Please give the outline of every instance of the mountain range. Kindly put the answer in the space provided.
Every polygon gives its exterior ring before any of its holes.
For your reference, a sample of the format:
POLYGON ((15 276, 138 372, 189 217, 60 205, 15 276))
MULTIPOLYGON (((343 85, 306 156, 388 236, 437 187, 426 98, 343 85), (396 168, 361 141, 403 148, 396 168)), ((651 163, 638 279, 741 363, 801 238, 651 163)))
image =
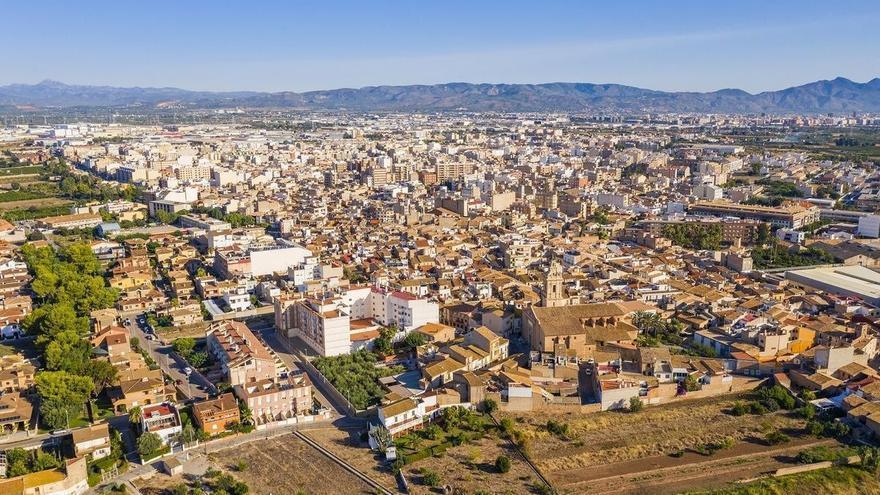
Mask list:
POLYGON ((194 91, 175 88, 156 88, 71 85, 49 80, 34 84, 13 84, 0 87, 0 105, 9 108, 138 107, 149 109, 176 107, 193 108, 279 108, 313 110, 383 111, 416 111, 581 112, 728 113, 732 114, 773 113, 880 112, 880 77, 861 84, 839 76, 832 80, 823 80, 784 89, 753 94, 737 89, 726 89, 710 92, 667 92, 614 84, 570 83, 523 84, 487 84, 453 83, 429 85, 377 86, 303 92, 224 92, 194 91))

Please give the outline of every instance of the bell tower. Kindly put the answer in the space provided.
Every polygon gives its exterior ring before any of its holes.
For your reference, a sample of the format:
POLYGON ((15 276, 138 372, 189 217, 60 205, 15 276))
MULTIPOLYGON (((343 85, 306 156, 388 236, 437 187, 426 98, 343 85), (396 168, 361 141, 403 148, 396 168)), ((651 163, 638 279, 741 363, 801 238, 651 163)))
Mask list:
POLYGON ((567 298, 564 291, 562 268, 556 260, 551 262, 549 270, 545 277, 543 291, 543 298, 542 305, 545 307, 553 307, 564 306, 567 302, 567 298))

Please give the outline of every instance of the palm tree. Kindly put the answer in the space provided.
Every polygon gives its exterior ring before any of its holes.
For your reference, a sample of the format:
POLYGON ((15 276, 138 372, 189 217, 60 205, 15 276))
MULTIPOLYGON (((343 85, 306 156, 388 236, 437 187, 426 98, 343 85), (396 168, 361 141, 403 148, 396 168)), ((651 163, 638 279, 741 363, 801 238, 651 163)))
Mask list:
POLYGON ((252 425, 254 424, 253 414, 249 407, 243 402, 239 400, 239 407, 241 424, 252 425))
POLYGON ((139 424, 141 419, 141 406, 135 406, 130 409, 128 413, 129 421, 132 424, 139 424))

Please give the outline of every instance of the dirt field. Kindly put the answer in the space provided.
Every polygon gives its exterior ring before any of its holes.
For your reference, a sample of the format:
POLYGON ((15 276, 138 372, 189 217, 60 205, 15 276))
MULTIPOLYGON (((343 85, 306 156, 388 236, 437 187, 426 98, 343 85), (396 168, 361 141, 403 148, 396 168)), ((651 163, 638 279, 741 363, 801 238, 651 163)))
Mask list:
MULTIPOLYGON (((774 450, 761 441, 765 431, 773 429, 794 435, 803 428, 804 421, 791 414, 779 413, 762 416, 747 415, 736 417, 725 412, 740 395, 732 395, 647 407, 639 413, 618 412, 549 414, 545 411, 525 414, 506 413, 523 432, 533 459, 545 475, 563 492, 578 493, 583 487, 598 488, 584 483, 606 477, 632 475, 625 485, 634 488, 639 484, 637 473, 664 467, 672 461, 678 472, 684 471, 683 465, 712 461, 741 452, 756 455, 774 450), (734 447, 709 457, 687 451, 730 436, 736 440, 734 447), (546 421, 551 418, 569 425, 569 439, 563 440, 546 431, 546 421), (682 457, 674 458, 668 455, 680 451, 686 452, 682 457)), ((623 486, 612 484, 619 491, 627 491, 623 486)), ((730 473, 730 466, 718 472, 730 473)), ((703 472, 708 466, 701 466, 698 471, 703 472)), ((745 460, 738 460, 735 465, 743 464, 745 460)), ((743 473, 750 471, 742 466, 743 473)), ((660 472, 659 477, 668 476, 660 472)))
POLYGON ((319 452, 292 435, 286 435, 275 438, 253 442, 231 449, 212 454, 210 458, 220 468, 226 471, 232 471, 235 476, 248 484, 252 493, 260 495, 325 494, 349 495, 374 493, 370 487, 319 452), (242 471, 235 471, 235 465, 242 460, 247 467, 242 471))
POLYGON ((37 199, 5 202, 0 203, 0 211, 12 210, 18 208, 25 209, 31 207, 42 207, 63 205, 71 202, 68 200, 57 198, 41 198, 37 199))
MULTIPOLYGON (((508 448, 505 441, 494 437, 487 437, 473 444, 468 444, 449 449, 443 456, 425 459, 404 467, 403 471, 409 483, 410 493, 419 495, 439 492, 422 484, 421 468, 427 468, 440 475, 441 485, 449 485, 470 494, 480 490, 492 494, 525 494, 532 493, 531 486, 536 479, 527 464, 508 448), (502 453, 511 459, 511 470, 506 473, 498 473, 494 466, 495 459, 502 453)), ((356 445, 345 431, 330 428, 306 431, 307 435, 375 480, 395 492, 397 484, 389 470, 383 469, 381 460, 365 446, 356 445)))

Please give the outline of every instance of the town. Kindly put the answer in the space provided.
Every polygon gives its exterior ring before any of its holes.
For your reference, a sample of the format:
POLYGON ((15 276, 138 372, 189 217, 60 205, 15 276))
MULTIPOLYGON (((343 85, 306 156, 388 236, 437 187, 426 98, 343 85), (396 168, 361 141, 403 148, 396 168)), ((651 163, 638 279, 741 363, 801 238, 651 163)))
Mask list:
POLYGON ((634 118, 507 114, 267 116, 257 112, 210 123, 11 124, 0 130, 0 274, 2 353, 0 493, 217 493, 325 493, 330 482, 342 493, 425 493, 437 486, 460 493, 499 493, 486 487, 504 484, 506 493, 629 493, 642 489, 648 472, 653 494, 722 487, 728 483, 840 464, 846 475, 880 488, 867 465, 878 460, 880 393, 880 217, 878 213, 880 117, 865 115, 812 117, 656 115, 634 118), (794 131, 827 139, 820 146, 782 143, 794 131))

